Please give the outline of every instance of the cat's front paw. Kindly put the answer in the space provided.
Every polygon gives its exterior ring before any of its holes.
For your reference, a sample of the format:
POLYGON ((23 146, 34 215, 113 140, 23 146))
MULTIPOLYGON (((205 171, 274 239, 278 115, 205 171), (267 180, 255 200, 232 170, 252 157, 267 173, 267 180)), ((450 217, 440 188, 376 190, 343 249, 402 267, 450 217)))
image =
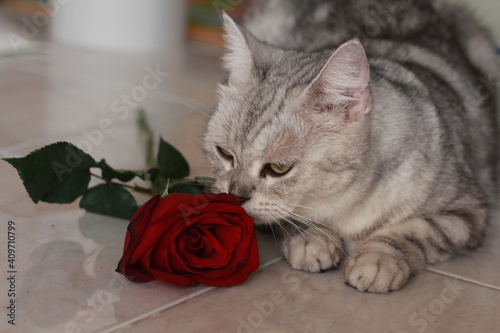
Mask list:
POLYGON ((397 290, 406 284, 410 277, 410 268, 404 259, 390 254, 378 252, 357 251, 348 259, 345 271, 346 282, 350 285, 361 291, 367 291, 379 293, 386 293, 390 291, 397 290))
POLYGON ((342 244, 342 239, 336 234, 332 234, 322 230, 316 231, 309 229, 305 232, 294 235, 285 239, 282 246, 284 256, 292 268, 312 272, 319 272, 337 267, 338 264, 342 258, 344 252, 342 244))

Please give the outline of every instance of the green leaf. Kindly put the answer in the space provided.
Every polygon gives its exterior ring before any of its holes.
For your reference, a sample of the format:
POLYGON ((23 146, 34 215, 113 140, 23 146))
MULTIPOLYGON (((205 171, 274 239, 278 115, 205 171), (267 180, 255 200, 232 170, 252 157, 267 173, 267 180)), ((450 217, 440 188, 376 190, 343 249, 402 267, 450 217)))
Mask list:
POLYGON ((156 167, 157 165, 156 161, 154 160, 153 153, 154 140, 153 136, 153 132, 147 120, 146 112, 142 109, 138 109, 137 123, 139 130, 139 135, 140 139, 145 147, 146 156, 145 159, 146 165, 149 167, 156 167))
POLYGON ((98 163, 98 167, 102 170, 102 177, 106 179, 106 180, 117 179, 124 182, 127 182, 138 176, 138 171, 126 170, 116 170, 111 167, 106 163, 105 159, 103 159, 98 163))
POLYGON ((126 219, 130 219, 138 208, 136 201, 132 195, 120 185, 115 183, 111 183, 107 184, 100 184, 89 189, 82 198, 80 202, 80 207, 91 212, 126 219))
POLYGON ((168 193, 180 193, 199 194, 208 191, 210 187, 213 182, 206 180, 211 178, 205 177, 207 178, 198 177, 193 180, 183 180, 173 183, 168 189, 168 193))
POLYGON ((4 160, 16 168, 31 199, 36 203, 40 201, 52 203, 68 203, 72 202, 86 192, 90 179, 90 168, 97 166, 95 160, 90 156, 72 144, 67 142, 57 142, 34 151, 22 158, 5 158, 4 160))
MULTIPOLYGON (((135 176, 136 176, 145 181, 147 181, 151 180, 152 175, 149 171, 139 170, 126 170, 127 172, 131 172, 135 174, 135 176)), ((125 171, 123 170, 117 170, 120 171, 125 171)))
POLYGON ((161 175, 165 178, 182 178, 188 176, 190 171, 189 166, 186 160, 180 152, 171 145, 165 141, 160 137, 160 141, 158 154, 157 159, 160 170, 161 175))
POLYGON ((199 194, 204 192, 205 186, 202 184, 192 182, 194 183, 178 183, 169 187, 168 189, 168 193, 184 193, 195 194, 199 194))
POLYGON ((146 173, 146 175, 150 175, 148 177, 148 179, 143 179, 146 180, 150 180, 151 182, 155 182, 158 177, 160 173, 160 172, 159 168, 150 168, 146 173))
POLYGON ((196 178, 195 176, 195 181, 207 184, 207 186, 209 186, 213 185, 216 181, 216 179, 212 177, 202 176, 197 176, 196 178))
POLYGON ((123 182, 127 182, 131 180, 136 177, 137 177, 145 181, 152 181, 156 178, 159 173, 159 168, 152 168, 146 171, 144 170, 136 170, 118 169, 114 169, 108 165, 104 159, 98 163, 98 167, 102 170, 102 177, 107 180, 117 179, 123 182))

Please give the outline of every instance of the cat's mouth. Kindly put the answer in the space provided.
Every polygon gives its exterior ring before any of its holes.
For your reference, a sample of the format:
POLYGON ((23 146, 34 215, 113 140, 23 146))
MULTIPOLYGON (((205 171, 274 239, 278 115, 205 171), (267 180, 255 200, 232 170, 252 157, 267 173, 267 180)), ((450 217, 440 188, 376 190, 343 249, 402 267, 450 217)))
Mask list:
POLYGON ((246 211, 254 220, 254 225, 265 225, 272 224, 277 222, 277 215, 271 208, 271 204, 255 204, 251 199, 250 201, 243 203, 242 206, 246 211))
POLYGON ((309 217, 301 215, 292 209, 297 205, 283 205, 267 203, 262 203, 253 207, 247 207, 243 206, 247 211, 248 214, 254 218, 254 223, 256 227, 262 227, 269 228, 274 233, 286 236, 294 233, 305 234, 309 234, 313 232, 316 234, 322 234, 327 235, 326 230, 333 228, 322 223, 314 220, 309 217))
POLYGON ((283 206, 277 204, 265 203, 260 203, 256 204, 251 202, 244 203, 242 206, 253 219, 254 217, 254 225, 269 225, 278 224, 294 219, 294 215, 296 215, 289 207, 283 206))

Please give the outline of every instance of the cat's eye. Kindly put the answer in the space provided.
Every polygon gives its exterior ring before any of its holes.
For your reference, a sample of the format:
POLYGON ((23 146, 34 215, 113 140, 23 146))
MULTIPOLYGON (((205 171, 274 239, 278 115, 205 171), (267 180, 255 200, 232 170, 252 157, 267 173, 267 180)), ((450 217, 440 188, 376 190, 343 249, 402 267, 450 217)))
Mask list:
POLYGON ((224 158, 231 161, 233 160, 233 155, 226 150, 218 146, 217 147, 218 152, 222 155, 221 156, 224 158))
POLYGON ((271 163, 267 165, 269 166, 269 168, 275 175, 279 175, 280 176, 285 174, 291 170, 293 166, 293 164, 277 163, 271 163))

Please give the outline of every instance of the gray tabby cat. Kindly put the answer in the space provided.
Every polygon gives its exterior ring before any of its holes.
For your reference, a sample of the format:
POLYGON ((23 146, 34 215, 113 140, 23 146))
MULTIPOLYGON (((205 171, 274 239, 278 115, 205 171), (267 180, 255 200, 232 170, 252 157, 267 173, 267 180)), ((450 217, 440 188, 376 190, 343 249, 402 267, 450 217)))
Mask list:
POLYGON ((217 178, 217 189, 239 197, 243 206, 258 224, 266 224, 283 231, 283 254, 293 268, 313 272, 336 268, 348 249, 345 268, 345 281, 359 290, 384 293, 399 289, 425 265, 444 261, 477 247, 482 242, 495 190, 498 136, 495 116, 495 95, 491 83, 497 70, 493 44, 484 29, 462 8, 421 0, 312 0, 267 0, 253 2, 242 28, 226 15, 224 19, 228 52, 224 61, 229 73, 228 81, 219 88, 219 104, 208 125, 204 148, 217 178))

